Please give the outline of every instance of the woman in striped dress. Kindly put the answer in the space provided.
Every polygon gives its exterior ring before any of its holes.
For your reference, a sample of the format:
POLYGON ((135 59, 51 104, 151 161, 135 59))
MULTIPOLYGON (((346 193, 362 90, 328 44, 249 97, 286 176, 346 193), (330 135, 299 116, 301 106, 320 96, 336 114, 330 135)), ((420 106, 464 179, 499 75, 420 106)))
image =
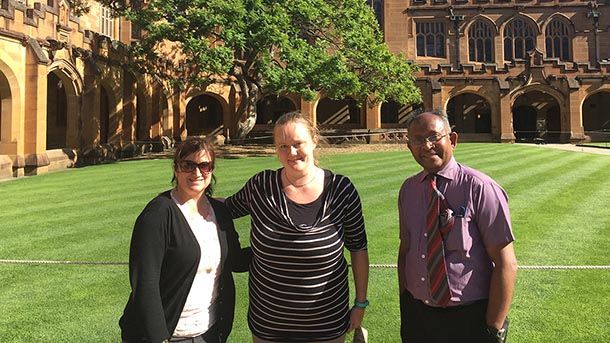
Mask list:
POLYGON ((320 138, 318 131, 307 118, 297 112, 290 112, 278 119, 274 129, 274 140, 281 168, 277 170, 265 170, 251 177, 241 190, 225 200, 234 218, 251 215, 251 246, 253 250, 253 260, 250 268, 248 321, 255 343, 276 342, 344 342, 346 333, 360 326, 367 305, 368 263, 367 240, 359 195, 348 178, 320 168, 315 164, 314 151, 320 138), (344 255, 344 248, 349 249, 355 286, 355 298, 349 296, 348 265, 344 255))

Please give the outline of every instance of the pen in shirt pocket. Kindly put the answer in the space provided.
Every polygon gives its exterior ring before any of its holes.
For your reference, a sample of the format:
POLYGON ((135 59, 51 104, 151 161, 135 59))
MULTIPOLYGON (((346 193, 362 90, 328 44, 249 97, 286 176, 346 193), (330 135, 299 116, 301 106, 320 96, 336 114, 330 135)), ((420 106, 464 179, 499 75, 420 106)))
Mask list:
POLYGON ((466 206, 462 205, 460 207, 459 205, 459 210, 455 217, 462 218, 465 216, 466 212, 466 206))

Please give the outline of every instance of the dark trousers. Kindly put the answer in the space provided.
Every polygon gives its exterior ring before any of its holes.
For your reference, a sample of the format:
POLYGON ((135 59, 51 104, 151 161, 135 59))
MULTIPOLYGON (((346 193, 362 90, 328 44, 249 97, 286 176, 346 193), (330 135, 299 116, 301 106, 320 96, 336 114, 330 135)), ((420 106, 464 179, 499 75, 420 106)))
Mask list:
POLYGON ((402 343, 486 343, 493 342, 487 332, 486 319, 485 319, 488 301, 483 299, 467 305, 442 308, 428 306, 413 297, 406 289, 400 296, 401 326, 402 343))

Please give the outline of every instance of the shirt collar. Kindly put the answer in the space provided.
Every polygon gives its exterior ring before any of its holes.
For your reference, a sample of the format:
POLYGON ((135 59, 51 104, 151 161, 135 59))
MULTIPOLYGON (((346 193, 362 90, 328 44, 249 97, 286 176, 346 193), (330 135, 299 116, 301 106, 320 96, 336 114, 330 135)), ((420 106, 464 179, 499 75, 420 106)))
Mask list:
MULTIPOLYGON (((450 160, 447 165, 437 172, 436 175, 450 181, 455 179, 457 175, 459 168, 458 164, 453 156, 452 156, 450 160)), ((420 182, 424 182, 428 174, 426 171, 422 170, 417 177, 420 182)))

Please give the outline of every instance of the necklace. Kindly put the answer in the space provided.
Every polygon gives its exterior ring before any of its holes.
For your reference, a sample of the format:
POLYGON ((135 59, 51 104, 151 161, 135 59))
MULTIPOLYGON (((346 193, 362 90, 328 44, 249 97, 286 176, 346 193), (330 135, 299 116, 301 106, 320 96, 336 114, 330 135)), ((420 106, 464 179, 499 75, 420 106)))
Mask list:
POLYGON ((187 200, 182 200, 183 196, 178 190, 174 189, 171 193, 171 196, 181 209, 185 215, 192 219, 196 219, 198 217, 202 217, 207 220, 212 213, 211 205, 205 195, 201 195, 203 197, 197 200, 193 199, 190 200, 195 200, 195 204, 187 200))
POLYGON ((296 188, 299 188, 304 187, 312 183, 317 177, 317 169, 314 169, 313 177, 309 180, 302 184, 296 184, 290 180, 284 168, 284 175, 289 184, 296 188))

